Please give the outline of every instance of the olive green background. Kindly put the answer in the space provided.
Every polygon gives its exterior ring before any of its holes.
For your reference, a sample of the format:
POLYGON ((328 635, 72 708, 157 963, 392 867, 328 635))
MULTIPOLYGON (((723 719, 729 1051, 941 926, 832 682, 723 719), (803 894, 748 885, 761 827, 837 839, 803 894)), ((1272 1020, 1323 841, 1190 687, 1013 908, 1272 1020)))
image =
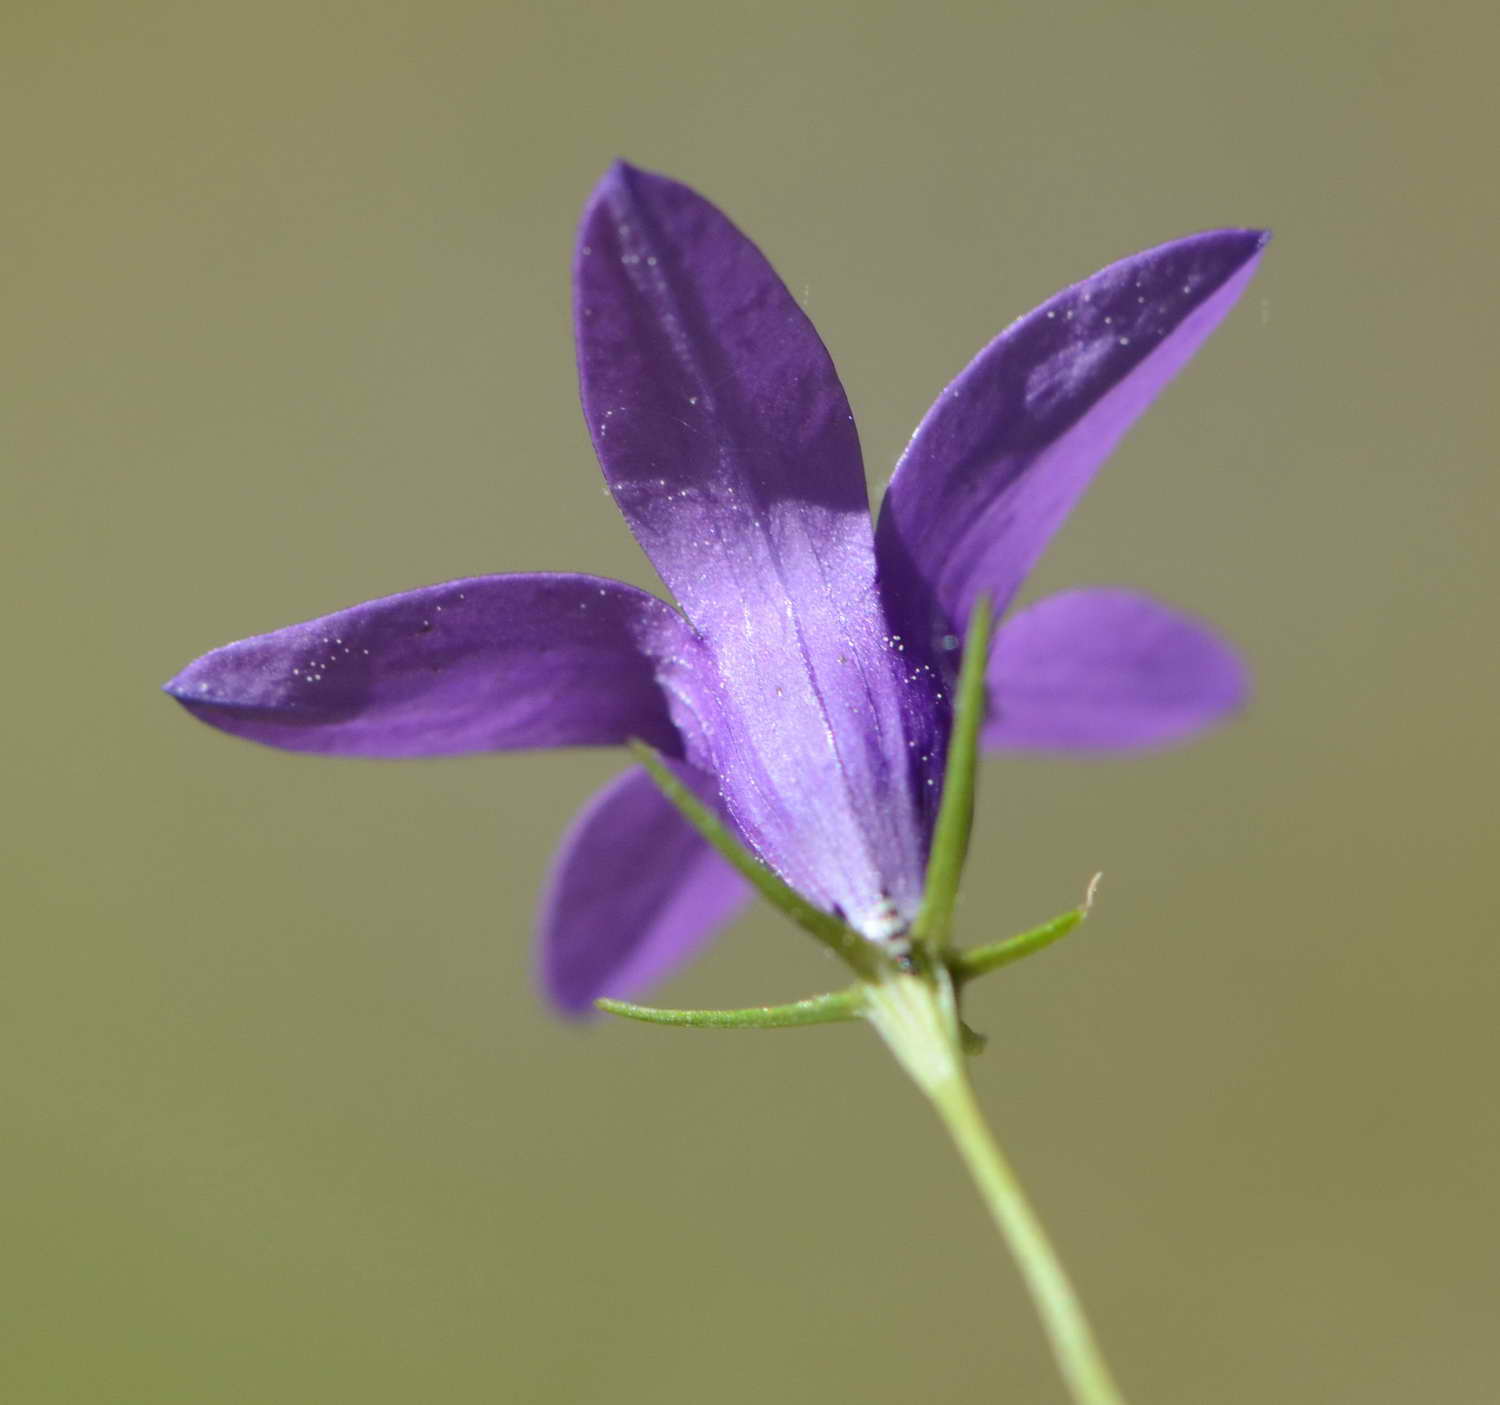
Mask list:
MULTIPOLYGON (((0 349, 5 597, 4 965, 0 983, 0 1393, 8 1403, 1061 1401, 1018 1281, 927 1112, 864 1029, 723 1034, 558 1024, 533 996, 531 912, 558 831, 619 758, 572 752, 388 765, 287 756, 230 740, 186 719, 156 686, 205 648, 374 596, 471 572, 562 568, 655 582, 602 488, 576 405, 566 273, 577 210, 616 153, 695 183, 759 240, 815 318, 847 380, 876 490, 930 398, 996 329, 1063 284, 1144 245, 1217 223, 1269 223, 1279 237, 1246 301, 1117 455, 1033 582, 1145 587, 1215 620, 1252 658, 1259 696, 1244 720, 1184 752, 1104 763, 1002 758, 987 764, 965 932, 986 939, 1068 907, 1102 869, 1101 907, 1083 934, 977 990, 972 1019, 993 1035, 978 1084, 1079 1279, 1122 1378, 1137 1403, 1490 1401, 1498 1397, 1495 851, 1495 341, 1492 9, 1475 4, 680 5, 7 3, 0 15, 0 349)), ((756 912, 663 994, 676 1003, 741 1003, 810 994, 836 975, 799 935, 756 912)))

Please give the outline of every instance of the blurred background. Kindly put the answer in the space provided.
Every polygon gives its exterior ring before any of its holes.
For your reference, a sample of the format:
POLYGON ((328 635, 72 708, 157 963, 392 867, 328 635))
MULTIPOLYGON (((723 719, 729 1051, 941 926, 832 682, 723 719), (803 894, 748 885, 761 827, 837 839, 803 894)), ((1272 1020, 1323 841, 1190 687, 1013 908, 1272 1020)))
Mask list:
MULTIPOLYGON (((1497 1385, 1495 761, 1495 561, 1492 7, 1473 5, 930 4, 84 3, 10 0, 0 24, 3 498, 8 724, 4 814, 0 1394, 21 1402, 1062 1401, 1026 1298, 930 1114, 864 1029, 719 1034, 558 1023, 533 995, 531 912, 558 832, 621 761, 612 754, 494 756, 427 764, 339 763, 260 750, 193 723, 156 689, 189 658, 220 643, 408 587, 488 570, 581 569, 656 585, 599 480, 576 404, 566 270, 579 206, 616 153, 696 184, 759 240, 815 318, 846 379, 876 493, 921 411, 985 339, 1056 288, 1142 246, 1218 223, 1269 223, 1279 236, 1245 302, 1117 455, 1031 584, 1141 587, 1212 618, 1253 660, 1259 697, 1245 719, 1187 751, 1109 763, 989 762, 963 929, 988 940, 1069 907, 1102 869, 1100 907, 1080 936, 976 989, 971 1018, 992 1036, 978 1088, 1077 1275, 1127 1391, 1142 1403, 1492 1401, 1497 1385)), ((746 1003, 808 995, 836 976, 810 942, 758 911, 663 993, 671 1004, 746 1003)))

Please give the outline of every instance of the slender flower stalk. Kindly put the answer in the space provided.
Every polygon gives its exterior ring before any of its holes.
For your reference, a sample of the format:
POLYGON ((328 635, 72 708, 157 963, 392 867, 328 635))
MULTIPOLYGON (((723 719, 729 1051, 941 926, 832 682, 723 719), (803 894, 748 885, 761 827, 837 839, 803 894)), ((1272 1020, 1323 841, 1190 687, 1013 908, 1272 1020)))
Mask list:
POLYGON ((898 977, 871 993, 869 1018, 934 1107, 971 1175, 987 1209, 1016 1262, 1045 1331, 1059 1371, 1077 1405, 1124 1405, 1075 1289, 1017 1177, 987 1125, 972 1090, 961 1049, 949 1022, 950 1002, 947 994, 911 977, 898 977))
POLYGON ((583 1018, 597 1009, 676 1027, 777 1028, 867 1018, 938 1110, 1015 1253, 1078 1405, 1119 1401, 1065 1274, 976 1108, 964 1063, 984 1042, 961 1019, 960 998, 970 981, 1041 949, 1077 926, 1089 904, 1008 941, 962 952, 952 940, 980 751, 1024 749, 1101 753, 1177 742, 1237 712, 1249 688, 1237 656, 1200 622, 1131 591, 1068 590, 1006 616, 1026 576, 1123 435, 1223 319, 1253 276, 1268 236, 1236 227, 1181 238, 1109 265, 1011 324, 941 393, 910 439, 872 523, 855 420, 827 349, 764 255, 718 209, 684 184, 619 163, 601 179, 583 215, 572 272, 582 406, 607 486, 674 601, 601 577, 553 572, 469 577, 394 595, 221 647, 194 661, 165 687, 190 713, 222 731, 274 747, 322 755, 408 758, 539 747, 627 746, 638 762, 592 798, 563 841, 539 916, 541 984, 561 1012, 583 1018), (667 1011, 629 1003, 684 963, 745 904, 757 892, 849 966, 851 986, 789 1005, 720 1011, 667 1011))
POLYGON ((986 1124, 964 1072, 959 1068, 950 1079, 929 1089, 928 1095, 972 1176, 989 1213, 1009 1245, 1040 1318, 1059 1369, 1076 1405, 1124 1405, 1124 1399, 1112 1376, 1075 1289, 1017 1177, 986 1124))

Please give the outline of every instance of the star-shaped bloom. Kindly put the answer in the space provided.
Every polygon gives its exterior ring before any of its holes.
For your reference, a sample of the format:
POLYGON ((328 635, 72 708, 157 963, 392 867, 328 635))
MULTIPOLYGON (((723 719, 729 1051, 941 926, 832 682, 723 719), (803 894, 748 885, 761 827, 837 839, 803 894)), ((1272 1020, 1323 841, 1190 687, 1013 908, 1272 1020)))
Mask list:
MULTIPOLYGON (((618 163, 598 184, 583 218, 574 266, 578 355, 584 412, 610 492, 677 604, 616 581, 579 574, 509 574, 463 579, 385 598, 217 649, 192 663, 166 687, 192 714, 226 732, 285 749, 345 756, 405 757, 644 741, 659 750, 763 862, 805 897, 877 944, 897 941, 917 917, 945 760, 958 644, 981 595, 1002 612, 1099 467, 1137 417, 1223 318, 1251 277, 1267 236, 1231 228, 1180 239, 1120 261, 1057 295, 1000 333, 941 394, 902 454, 873 531, 856 428, 834 366, 810 322, 756 246, 686 185, 618 163)), ((988 665, 987 746, 1102 751, 1173 742, 1235 711, 1247 692, 1242 665, 1202 624, 1126 590, 1074 590, 1038 601, 1000 628, 988 665)), ((542 908, 541 961, 546 990, 569 1013, 647 988, 698 948, 747 898, 747 885, 677 812, 640 767, 631 767, 587 804, 563 842, 542 908)))

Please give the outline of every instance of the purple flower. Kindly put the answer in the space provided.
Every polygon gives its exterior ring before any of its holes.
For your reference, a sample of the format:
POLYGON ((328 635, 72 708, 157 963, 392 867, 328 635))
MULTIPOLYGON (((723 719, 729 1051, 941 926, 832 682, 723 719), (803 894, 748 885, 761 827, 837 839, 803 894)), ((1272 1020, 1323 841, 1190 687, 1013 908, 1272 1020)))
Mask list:
MULTIPOLYGON (((983 593, 1002 611, 1119 438, 1224 316, 1249 281, 1267 236, 1235 228, 1188 237, 1123 260, 1062 292, 997 336, 938 398, 903 453, 872 532, 856 426, 827 350, 765 258, 714 206, 677 182, 618 163, 601 181, 584 214, 575 264, 576 326, 583 409, 614 500, 680 607, 616 581, 566 573, 475 577, 392 596, 215 650, 190 665, 166 687, 193 714, 226 732, 285 749, 352 756, 417 757, 501 749, 650 742, 702 796, 716 799, 743 841, 794 888, 877 943, 897 938, 916 917, 950 729, 949 694, 969 610, 983 593)), ((999 631, 989 665, 988 746, 1101 751, 1175 741, 1237 709, 1247 692, 1242 666, 1202 625, 1128 591, 1076 590, 1022 610, 999 631)), ((631 768, 590 801, 563 842, 541 915, 546 990, 565 1011, 584 1012, 597 996, 636 994, 683 960, 741 905, 747 886, 671 807, 641 768, 631 768)))

